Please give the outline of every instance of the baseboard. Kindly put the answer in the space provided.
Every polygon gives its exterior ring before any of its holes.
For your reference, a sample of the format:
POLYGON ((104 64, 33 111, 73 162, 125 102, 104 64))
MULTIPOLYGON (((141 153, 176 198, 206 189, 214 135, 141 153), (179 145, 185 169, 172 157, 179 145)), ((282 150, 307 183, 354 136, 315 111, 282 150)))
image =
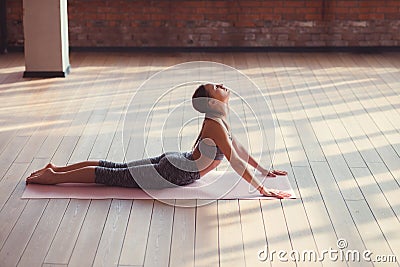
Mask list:
MULTIPOLYGON (((69 48, 71 52, 154 52, 152 53, 190 52, 218 53, 225 52, 285 52, 304 53, 322 52, 330 53, 328 52, 363 53, 375 53, 396 52, 400 52, 400 46, 344 46, 338 47, 330 46, 308 47, 82 47, 70 46, 69 48)), ((23 52, 24 48, 20 46, 16 46, 7 48, 9 52, 23 52)))
POLYGON ((359 53, 373 53, 396 52, 400 52, 400 46, 386 46, 342 47, 332 47, 328 46, 314 47, 74 47, 70 47, 70 51, 75 52, 151 52, 155 53, 158 52, 162 53, 167 52, 203 52, 207 53, 240 52, 280 52, 297 53, 302 52, 306 53, 321 52, 336 52, 359 53))
POLYGON ((65 78, 70 72, 70 66, 68 66, 65 71, 25 71, 23 75, 24 78, 54 78, 61 77, 65 78))

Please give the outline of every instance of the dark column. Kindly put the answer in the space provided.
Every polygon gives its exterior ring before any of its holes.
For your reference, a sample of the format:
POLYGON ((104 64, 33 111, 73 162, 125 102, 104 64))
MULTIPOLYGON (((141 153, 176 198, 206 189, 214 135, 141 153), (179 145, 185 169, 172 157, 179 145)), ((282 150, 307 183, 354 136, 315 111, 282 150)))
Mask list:
POLYGON ((6 7, 6 0, 0 0, 0 53, 2 54, 7 52, 7 21, 6 16, 7 12, 6 7))

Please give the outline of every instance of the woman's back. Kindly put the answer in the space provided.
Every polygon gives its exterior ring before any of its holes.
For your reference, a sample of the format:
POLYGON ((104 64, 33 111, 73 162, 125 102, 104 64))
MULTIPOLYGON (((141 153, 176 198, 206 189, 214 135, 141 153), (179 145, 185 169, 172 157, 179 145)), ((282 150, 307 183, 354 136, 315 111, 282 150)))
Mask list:
POLYGON ((200 172, 200 176, 202 176, 206 173, 216 168, 224 158, 224 154, 218 146, 217 144, 221 140, 214 140, 212 137, 216 131, 224 131, 232 141, 228 128, 222 120, 218 118, 205 118, 202 125, 202 128, 196 141, 193 151, 193 159, 197 161, 197 164, 200 172))

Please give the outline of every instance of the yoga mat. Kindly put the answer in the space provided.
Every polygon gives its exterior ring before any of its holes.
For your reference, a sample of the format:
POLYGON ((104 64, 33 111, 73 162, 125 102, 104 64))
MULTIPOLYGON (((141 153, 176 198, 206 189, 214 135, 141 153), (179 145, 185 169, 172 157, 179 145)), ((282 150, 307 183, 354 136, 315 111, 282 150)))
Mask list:
MULTIPOLYGON (((128 188, 116 187, 94 184, 81 184, 73 183, 53 185, 48 185, 28 184, 21 198, 62 198, 85 199, 159 199, 277 199, 263 196, 257 191, 246 181, 234 172, 211 171, 195 182, 189 185, 175 188, 170 188, 159 190, 144 190, 136 188, 128 188)), ((292 198, 296 198, 295 194, 291 187, 287 176, 267 177, 256 175, 266 188, 278 189, 290 193, 292 198)))

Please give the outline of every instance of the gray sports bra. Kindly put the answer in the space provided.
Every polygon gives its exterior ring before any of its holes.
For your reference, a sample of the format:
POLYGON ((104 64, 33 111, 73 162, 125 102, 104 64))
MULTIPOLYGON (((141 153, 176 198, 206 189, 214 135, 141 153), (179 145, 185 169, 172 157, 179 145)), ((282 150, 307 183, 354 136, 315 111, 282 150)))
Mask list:
MULTIPOLYGON (((204 140, 200 138, 198 141, 199 147, 200 152, 204 155, 209 158, 214 158, 214 160, 222 160, 224 157, 224 155, 218 146, 210 145, 204 142, 204 140)), ((227 129, 225 126, 229 137, 231 141, 232 139, 230 132, 227 129)), ((210 118, 206 118, 204 119, 208 119, 210 118)), ((204 121, 203 124, 204 126, 204 121)))

